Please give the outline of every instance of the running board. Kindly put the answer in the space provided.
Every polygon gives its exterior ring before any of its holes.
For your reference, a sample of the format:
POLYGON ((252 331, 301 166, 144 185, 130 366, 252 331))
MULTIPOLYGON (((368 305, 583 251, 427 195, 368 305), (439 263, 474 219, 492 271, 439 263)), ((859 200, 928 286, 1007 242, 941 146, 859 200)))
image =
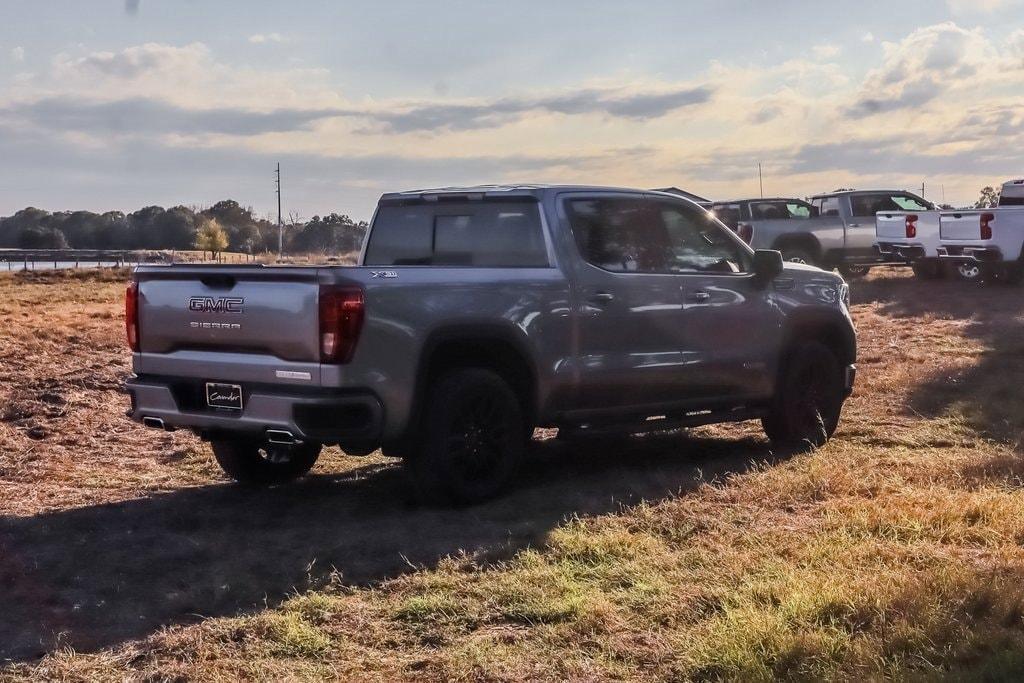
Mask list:
POLYGON ((594 435, 653 432, 696 427, 712 424, 737 422, 763 418, 768 409, 760 408, 738 407, 729 409, 714 409, 689 411, 681 415, 656 415, 637 421, 602 423, 588 422, 563 425, 559 428, 573 435, 594 435))

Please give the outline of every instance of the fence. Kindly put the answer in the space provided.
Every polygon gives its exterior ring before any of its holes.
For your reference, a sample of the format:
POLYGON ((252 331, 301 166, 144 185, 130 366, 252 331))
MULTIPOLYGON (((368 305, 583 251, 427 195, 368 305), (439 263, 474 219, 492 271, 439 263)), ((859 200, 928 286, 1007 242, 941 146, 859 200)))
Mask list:
MULTIPOLYGON (((104 267, 123 267, 147 263, 164 263, 206 261, 207 252, 191 252, 135 250, 27 249, 0 249, 0 269, 9 271, 18 270, 38 270, 104 267)), ((220 252, 215 260, 218 263, 245 263, 254 261, 255 257, 249 254, 220 252)))

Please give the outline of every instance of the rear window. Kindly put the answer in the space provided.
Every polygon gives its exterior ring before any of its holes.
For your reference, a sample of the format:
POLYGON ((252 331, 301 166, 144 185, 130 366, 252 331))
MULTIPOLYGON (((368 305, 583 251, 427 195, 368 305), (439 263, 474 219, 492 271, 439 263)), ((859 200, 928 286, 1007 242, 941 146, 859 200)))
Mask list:
POLYGON ((432 265, 491 267, 545 267, 550 264, 541 226, 538 205, 534 202, 509 202, 467 201, 380 206, 370 233, 364 263, 371 266, 432 265))

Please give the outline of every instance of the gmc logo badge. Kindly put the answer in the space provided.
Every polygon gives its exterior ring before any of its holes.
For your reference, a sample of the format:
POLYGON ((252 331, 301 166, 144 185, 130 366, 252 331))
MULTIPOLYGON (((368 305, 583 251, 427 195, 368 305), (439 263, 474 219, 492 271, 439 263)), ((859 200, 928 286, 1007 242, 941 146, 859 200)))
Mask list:
POLYGON ((242 313, 244 298, 238 298, 190 297, 188 301, 188 307, 190 312, 219 313, 242 313))

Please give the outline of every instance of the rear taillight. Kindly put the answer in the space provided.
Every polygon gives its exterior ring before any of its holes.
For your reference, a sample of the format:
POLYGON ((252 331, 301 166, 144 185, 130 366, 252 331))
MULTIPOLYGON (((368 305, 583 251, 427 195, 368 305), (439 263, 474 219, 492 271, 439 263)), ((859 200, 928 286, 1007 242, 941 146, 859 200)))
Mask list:
POLYGON ((995 215, 991 213, 983 213, 980 217, 980 239, 985 240, 992 239, 992 228, 990 222, 995 220, 995 215))
POLYGON ((350 361, 354 353, 364 319, 364 298, 362 290, 349 288, 321 287, 319 297, 320 359, 322 363, 344 364, 350 361))
POLYGON ((905 234, 906 238, 916 238, 917 234, 917 229, 916 224, 919 219, 918 215, 905 215, 905 234))
POLYGON ((125 321, 127 342, 130 349, 134 352, 138 352, 140 347, 139 308, 139 299, 138 282, 132 281, 127 286, 125 292, 125 321))
POLYGON ((745 243, 750 244, 752 240, 753 230, 751 223, 739 223, 736 231, 738 235, 745 243))

